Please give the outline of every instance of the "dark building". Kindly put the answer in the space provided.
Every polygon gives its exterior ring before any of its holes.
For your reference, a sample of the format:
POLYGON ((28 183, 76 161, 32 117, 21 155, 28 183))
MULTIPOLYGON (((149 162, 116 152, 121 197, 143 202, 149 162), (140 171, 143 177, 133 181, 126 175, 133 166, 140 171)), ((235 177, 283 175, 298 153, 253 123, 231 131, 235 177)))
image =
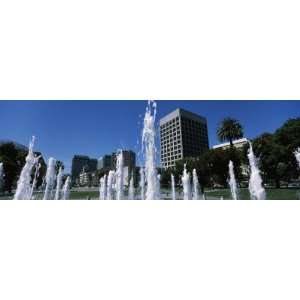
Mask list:
POLYGON ((98 163, 97 159, 90 158, 89 161, 88 167, 89 167, 88 171, 91 172, 93 172, 97 170, 97 163, 98 163))
POLYGON ((99 158, 98 162, 98 166, 97 169, 100 170, 108 170, 112 169, 112 156, 110 155, 104 155, 103 157, 99 158))
POLYGON ((72 160, 72 164, 71 173, 72 181, 73 185, 75 182, 79 180, 79 176, 82 171, 91 172, 96 171, 97 167, 97 160, 95 159, 91 159, 87 156, 83 155, 74 155, 74 156, 72 160))
MULTIPOLYGON (((123 154, 123 165, 124 167, 128 167, 128 171, 131 172, 135 168, 136 164, 136 156, 135 152, 134 152, 130 150, 122 150, 123 154)), ((115 168, 116 168, 116 161, 117 153, 112 153, 112 167, 115 168)))
POLYGON ((184 110, 179 108, 164 117, 160 121, 160 140, 161 162, 162 167, 165 168, 174 167, 176 161, 187 157, 197 157, 209 149, 207 122, 206 118, 184 110))

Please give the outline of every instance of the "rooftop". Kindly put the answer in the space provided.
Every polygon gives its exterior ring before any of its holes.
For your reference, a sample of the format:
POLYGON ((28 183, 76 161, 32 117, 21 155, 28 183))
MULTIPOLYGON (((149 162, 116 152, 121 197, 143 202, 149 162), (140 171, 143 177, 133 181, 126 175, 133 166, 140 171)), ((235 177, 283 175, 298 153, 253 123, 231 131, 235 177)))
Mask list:
POLYGON ((206 118, 202 116, 196 114, 192 112, 185 110, 181 108, 177 108, 177 109, 171 112, 160 119, 160 125, 161 125, 169 121, 175 117, 180 116, 186 117, 194 120, 199 122, 199 121, 203 123, 207 123, 206 118))
MULTIPOLYGON (((234 140, 233 143, 234 145, 239 144, 249 143, 248 142, 250 141, 246 138, 240 138, 242 139, 234 140)), ((231 143, 228 142, 224 143, 216 145, 213 146, 213 149, 221 148, 222 147, 230 146, 230 144, 231 143)))

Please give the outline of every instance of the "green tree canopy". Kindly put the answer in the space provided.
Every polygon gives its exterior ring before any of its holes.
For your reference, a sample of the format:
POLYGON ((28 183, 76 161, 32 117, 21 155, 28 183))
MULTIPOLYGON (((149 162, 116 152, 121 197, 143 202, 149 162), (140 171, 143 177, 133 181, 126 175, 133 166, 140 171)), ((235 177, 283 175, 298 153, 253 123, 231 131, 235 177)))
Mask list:
POLYGON ((290 119, 283 124, 274 134, 276 142, 288 148, 290 150, 288 151, 293 151, 300 147, 300 118, 296 118, 294 119, 290 119))
MULTIPOLYGON (((4 190, 11 192, 13 187, 15 187, 19 178, 22 169, 25 164, 26 157, 27 155, 27 151, 22 149, 16 148, 15 143, 5 143, 0 146, 0 161, 3 162, 4 175, 4 190)), ((41 185, 42 179, 46 172, 46 165, 42 156, 40 152, 35 152, 35 156, 40 156, 39 162, 41 165, 39 172, 39 175, 37 183, 37 187, 41 185)), ((32 173, 32 177, 34 176, 35 168, 34 168, 32 173)))
POLYGON ((217 130, 217 135, 220 141, 222 142, 229 141, 229 142, 232 148, 233 145, 233 140, 238 139, 243 137, 243 128, 239 121, 228 117, 222 120, 217 130))
POLYGON ((13 186, 17 179, 17 176, 20 170, 21 162, 19 161, 20 159, 18 151, 13 143, 5 143, 0 146, 0 160, 3 164, 4 176, 4 190, 11 192, 13 186))
POLYGON ((281 144, 277 138, 276 134, 264 133, 253 140, 253 149, 255 154, 259 160, 259 165, 264 181, 274 184, 278 189, 280 186, 280 182, 285 181, 289 182, 293 178, 297 177, 296 170, 296 164, 294 156, 288 145, 281 144))

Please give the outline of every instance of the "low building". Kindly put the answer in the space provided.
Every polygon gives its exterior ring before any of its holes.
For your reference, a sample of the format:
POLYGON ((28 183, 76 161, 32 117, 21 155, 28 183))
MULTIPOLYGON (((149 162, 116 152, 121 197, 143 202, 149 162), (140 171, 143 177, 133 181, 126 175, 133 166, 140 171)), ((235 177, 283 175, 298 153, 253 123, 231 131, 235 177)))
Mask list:
MULTIPOLYGON (((233 142, 233 146, 237 149, 242 149, 244 146, 245 145, 249 143, 249 140, 246 138, 240 138, 242 139, 234 140, 233 142)), ((228 142, 226 143, 224 143, 213 146, 213 149, 221 149, 225 150, 230 148, 230 143, 228 142)))
POLYGON ((91 173, 89 172, 84 171, 80 173, 79 178, 79 185, 82 186, 90 186, 91 184, 91 173))
POLYGON ((91 186, 97 187, 98 185, 99 187, 99 177, 97 173, 98 172, 92 172, 90 176, 90 182, 91 186))
MULTIPOLYGON (((242 150, 245 145, 249 143, 249 140, 246 138, 243 138, 233 141, 233 145, 235 149, 240 150, 242 150)), ((213 149, 219 149, 226 150, 230 148, 230 143, 228 142, 226 143, 220 144, 213 146, 213 149)), ((241 168, 242 173, 244 176, 248 176, 249 174, 249 168, 247 165, 243 164, 242 163, 241 168)))

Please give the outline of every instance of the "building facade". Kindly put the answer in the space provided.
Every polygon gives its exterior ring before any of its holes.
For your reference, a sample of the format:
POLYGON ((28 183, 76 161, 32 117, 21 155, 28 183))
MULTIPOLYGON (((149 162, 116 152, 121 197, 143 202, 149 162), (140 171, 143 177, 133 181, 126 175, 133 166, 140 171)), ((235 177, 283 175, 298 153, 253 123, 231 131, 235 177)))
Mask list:
POLYGON ((92 159, 87 156, 83 155, 74 155, 73 159, 72 160, 71 174, 72 182, 73 184, 78 182, 79 178, 79 176, 83 171, 87 172, 91 172, 96 171, 97 167, 97 159, 92 159))
MULTIPOLYGON (((131 150, 122 150, 123 156, 123 165, 124 167, 128 167, 128 172, 132 172, 136 166, 136 153, 131 150)), ((117 153, 112 153, 112 167, 115 168, 116 168, 117 153)))
POLYGON ((104 156, 99 158, 98 163, 97 169, 100 170, 105 169, 103 170, 108 170, 112 169, 112 156, 110 155, 104 155, 104 156))
POLYGON ((88 166, 88 170, 89 172, 93 172, 97 170, 97 168, 98 160, 93 158, 90 158, 89 161, 88 166))
MULTIPOLYGON (((234 140, 233 142, 233 146, 237 149, 242 149, 244 146, 245 145, 249 143, 249 140, 246 138, 241 138, 243 139, 234 140)), ((229 142, 227 143, 220 144, 213 146, 213 149, 221 149, 225 150, 230 148, 230 144, 229 142)))
POLYGON ((89 186, 91 181, 91 179, 90 172, 89 172, 84 171, 80 173, 79 176, 79 185, 82 186, 89 186))
POLYGON ((207 122, 206 118, 179 108, 164 117, 160 121, 160 142, 161 164, 164 169, 174 167, 177 160, 189 157, 197 157, 209 149, 207 122))

